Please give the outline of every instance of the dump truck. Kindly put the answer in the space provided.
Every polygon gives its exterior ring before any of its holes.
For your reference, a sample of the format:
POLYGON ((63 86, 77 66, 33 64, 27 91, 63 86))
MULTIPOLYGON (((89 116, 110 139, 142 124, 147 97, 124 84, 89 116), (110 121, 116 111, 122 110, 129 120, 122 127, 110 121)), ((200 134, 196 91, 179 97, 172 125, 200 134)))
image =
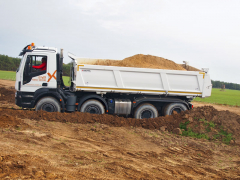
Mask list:
POLYGON ((154 118, 160 115, 171 115, 174 111, 178 113, 182 111, 193 109, 191 102, 195 97, 205 98, 211 95, 212 86, 207 67, 201 71, 193 71, 173 70, 142 68, 93 65, 86 63, 94 59, 79 58, 68 52, 68 56, 72 59, 70 73, 70 86, 65 86, 63 80, 63 49, 58 52, 57 48, 49 47, 36 47, 33 43, 23 48, 19 55, 22 56, 21 62, 17 70, 15 87, 16 91, 15 97, 17 105, 23 108, 35 108, 36 111, 41 110, 52 112, 72 112, 77 111, 95 114, 112 114, 119 115, 141 119, 146 118, 154 118), (34 69, 33 66, 43 58, 47 59, 45 70, 34 69))

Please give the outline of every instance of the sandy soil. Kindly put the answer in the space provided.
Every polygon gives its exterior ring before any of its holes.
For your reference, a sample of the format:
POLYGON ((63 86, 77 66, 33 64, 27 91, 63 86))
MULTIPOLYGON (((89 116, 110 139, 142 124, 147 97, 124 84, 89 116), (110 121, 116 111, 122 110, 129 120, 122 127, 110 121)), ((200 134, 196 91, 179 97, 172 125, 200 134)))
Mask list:
MULTIPOLYGON (((92 115, 85 113, 56 113, 38 112, 20 109, 14 105, 14 89, 9 88, 0 88, 1 93, 0 102, 0 179, 117 179, 240 179, 240 116, 229 111, 219 111, 210 106, 198 107, 193 110, 171 116, 161 117, 148 120, 139 120, 108 115, 92 115), (194 120, 199 118, 212 121, 233 134, 236 139, 227 145, 219 141, 208 141, 208 140, 185 137, 172 133, 180 123, 189 120, 193 122, 194 127, 201 122, 194 120)), ((202 105, 198 103, 194 107, 202 105)))
POLYGON ((119 61, 117 60, 99 60, 93 64, 96 65, 115 66, 128 67, 132 67, 147 68, 162 69, 181 70, 187 70, 181 65, 177 64, 174 62, 170 60, 155 56, 149 55, 138 54, 133 56, 132 56, 119 61))

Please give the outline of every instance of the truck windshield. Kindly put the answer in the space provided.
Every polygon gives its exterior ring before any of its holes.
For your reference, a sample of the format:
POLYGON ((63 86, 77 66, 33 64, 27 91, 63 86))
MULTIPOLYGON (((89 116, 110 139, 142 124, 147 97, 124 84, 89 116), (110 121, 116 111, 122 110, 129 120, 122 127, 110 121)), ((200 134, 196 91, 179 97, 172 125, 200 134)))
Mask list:
POLYGON ((16 71, 17 72, 18 72, 21 66, 23 59, 24 55, 23 55, 20 62, 19 66, 16 71))

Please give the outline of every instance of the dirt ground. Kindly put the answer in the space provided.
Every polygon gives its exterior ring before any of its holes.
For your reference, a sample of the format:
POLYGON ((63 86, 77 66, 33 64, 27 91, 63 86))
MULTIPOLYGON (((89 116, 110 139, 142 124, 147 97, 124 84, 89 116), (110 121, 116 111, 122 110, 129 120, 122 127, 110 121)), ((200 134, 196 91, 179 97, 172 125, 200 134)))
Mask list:
POLYGON ((0 87, 0 172, 0 179, 240 179, 240 120, 239 111, 233 112, 229 110, 230 108, 217 110, 218 106, 203 106, 199 103, 194 103, 195 109, 171 116, 160 117, 152 119, 143 119, 143 120, 120 117, 109 115, 93 115, 85 113, 76 112, 72 113, 57 113, 37 112, 29 110, 23 110, 14 105, 14 90, 9 82, 0 80, 4 87, 0 87), (174 134, 174 130, 178 129, 180 123, 189 122, 188 126, 200 130, 205 130, 204 125, 204 121, 213 122, 217 126, 209 133, 209 137, 220 129, 232 134, 234 138, 229 144, 225 144, 219 139, 200 139, 174 134))

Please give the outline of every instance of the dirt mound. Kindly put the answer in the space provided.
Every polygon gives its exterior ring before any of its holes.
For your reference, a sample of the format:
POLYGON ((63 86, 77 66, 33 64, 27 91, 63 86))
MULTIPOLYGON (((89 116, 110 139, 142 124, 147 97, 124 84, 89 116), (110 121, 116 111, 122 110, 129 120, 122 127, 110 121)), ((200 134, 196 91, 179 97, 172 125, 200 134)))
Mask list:
POLYGON ((15 95, 14 97, 15 90, 12 88, 7 89, 3 87, 0 87, 0 101, 6 101, 10 103, 15 103, 15 95))
POLYGON ((206 106, 202 107, 194 108, 193 110, 184 112, 184 115, 182 116, 183 120, 181 126, 186 132, 182 133, 188 135, 193 132, 198 137, 200 137, 211 140, 219 140, 227 144, 232 143, 235 141, 235 143, 240 144, 240 116, 234 113, 232 113, 228 111, 219 111, 214 108, 211 106, 206 106))
POLYGON ((203 138, 211 140, 220 140, 225 141, 224 137, 225 138, 229 137, 228 142, 235 139, 236 143, 240 144, 240 116, 236 114, 232 113, 228 111, 218 111, 210 106, 206 106, 202 107, 199 107, 189 111, 183 112, 180 114, 175 114, 171 116, 160 117, 152 119, 141 119, 127 118, 104 114, 102 115, 98 115, 86 113, 77 112, 69 113, 50 113, 42 111, 35 112, 35 111, 20 110, 4 109, 4 112, 18 118, 23 119, 27 118, 28 119, 41 120, 56 121, 66 123, 82 123, 80 124, 97 123, 106 124, 110 126, 121 127, 141 127, 147 129, 161 129, 162 127, 166 127, 165 129, 170 132, 174 132, 176 128, 180 128, 186 130, 183 132, 183 136, 185 132, 191 133, 193 132, 198 134, 197 138, 203 138), (187 131, 190 127, 192 131, 187 131))
POLYGON ((149 55, 138 54, 124 59, 122 61, 108 60, 99 60, 93 64, 95 65, 99 65, 114 66, 129 67, 148 68, 162 69, 179 70, 187 70, 180 65, 179 65, 172 61, 164 58, 150 55, 149 55))
MULTIPOLYGON (((137 119, 121 117, 110 115, 105 114, 101 115, 97 115, 85 113, 78 112, 68 113, 50 113, 42 111, 37 112, 33 111, 23 110, 10 109, 6 108, 0 108, 1 115, 0 116, 0 127, 6 127, 10 126, 15 127, 22 124, 21 119, 26 119, 43 120, 63 122, 78 123, 84 124, 91 123, 97 123, 106 124, 110 126, 121 127, 121 126, 126 127, 141 127, 147 129, 160 129, 166 126, 167 131, 177 133, 181 133, 175 128, 179 128, 184 130, 183 135, 188 135, 195 132, 195 136, 211 140, 219 140, 229 144, 231 140, 240 145, 240 116, 234 113, 227 111, 218 111, 211 106, 206 106, 202 107, 194 108, 193 110, 184 112, 181 114, 175 114, 171 116, 160 117, 152 119, 137 119)), ((0 86, 0 101, 7 101, 11 103, 15 102, 13 89, 6 89, 0 86)))

